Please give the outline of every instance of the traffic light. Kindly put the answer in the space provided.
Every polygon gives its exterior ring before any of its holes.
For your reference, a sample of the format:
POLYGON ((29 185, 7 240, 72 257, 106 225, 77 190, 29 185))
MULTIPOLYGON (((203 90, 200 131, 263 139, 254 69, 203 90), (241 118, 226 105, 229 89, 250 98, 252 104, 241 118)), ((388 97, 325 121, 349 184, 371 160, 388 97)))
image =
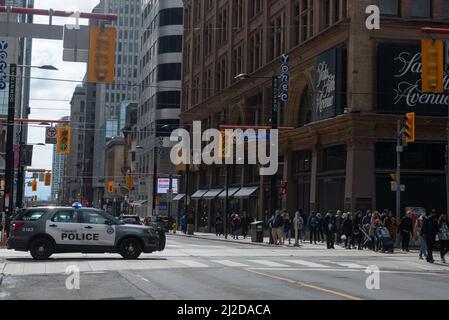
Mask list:
POLYGON ((219 148, 220 152, 220 157, 226 158, 230 158, 232 156, 233 136, 233 132, 231 131, 221 131, 220 134, 219 148))
POLYGON ((32 192, 36 192, 37 190, 37 180, 33 180, 32 183, 32 192))
POLYGON ((409 143, 415 142, 415 113, 413 112, 406 114, 405 129, 405 140, 408 144, 409 143))
POLYGON ((62 154, 60 153, 69 154, 70 152, 70 147, 71 131, 70 127, 64 126, 65 127, 60 127, 58 128, 57 153, 62 154))
POLYGON ((90 29, 90 47, 89 52, 88 75, 88 82, 94 83, 111 84, 114 82, 115 74, 115 63, 116 43, 117 31, 115 27, 109 27, 103 28, 96 26, 92 26, 90 29))
POLYGON ((422 53, 422 91, 432 93, 444 93, 444 57, 443 59, 444 52, 443 47, 444 49, 443 40, 436 40, 426 39, 422 41, 421 45, 422 53))
POLYGON ((129 190, 131 190, 132 189, 134 185, 133 178, 131 175, 127 175, 126 178, 126 185, 129 190))
POLYGON ((392 173, 389 175, 392 181, 395 182, 397 181, 397 174, 396 173, 392 173))
POLYGON ((108 182, 108 186, 107 190, 108 188, 108 193, 114 193, 114 181, 110 181, 108 182))
POLYGON ((51 173, 47 172, 45 175, 45 186, 50 186, 51 184, 51 173))

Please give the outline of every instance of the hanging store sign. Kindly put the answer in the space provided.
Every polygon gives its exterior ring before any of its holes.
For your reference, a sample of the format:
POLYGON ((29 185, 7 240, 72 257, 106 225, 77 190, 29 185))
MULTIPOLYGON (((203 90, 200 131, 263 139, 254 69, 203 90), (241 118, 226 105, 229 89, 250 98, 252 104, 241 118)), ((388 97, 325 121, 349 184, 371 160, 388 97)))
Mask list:
POLYGON ((287 54, 283 54, 281 58, 282 62, 281 67, 281 71, 280 82, 281 80, 280 87, 280 92, 279 97, 283 102, 287 102, 289 98, 289 66, 288 61, 289 63, 289 57, 287 54))
POLYGON ((0 90, 2 90, 6 89, 7 83, 7 70, 8 64, 7 60, 8 56, 8 52, 7 50, 9 45, 7 44, 9 43, 4 40, 0 40, 0 90))
MULTIPOLYGON (((425 93, 421 91, 421 74, 422 70, 421 57, 421 48, 419 43, 402 44, 394 43, 381 43, 378 47, 378 111, 385 113, 391 113, 400 114, 408 112, 415 112, 419 115, 438 116, 446 116, 449 99, 445 94, 431 93, 425 93)), ((445 88, 448 88, 449 77, 445 75, 444 80, 445 84, 445 88)))

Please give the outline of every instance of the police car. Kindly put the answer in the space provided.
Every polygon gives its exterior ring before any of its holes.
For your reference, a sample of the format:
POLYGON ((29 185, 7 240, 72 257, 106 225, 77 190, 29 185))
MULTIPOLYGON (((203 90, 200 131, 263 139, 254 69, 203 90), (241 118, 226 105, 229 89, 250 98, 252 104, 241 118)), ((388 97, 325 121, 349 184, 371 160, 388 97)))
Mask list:
POLYGON ((53 253, 71 253, 75 252, 86 253, 119 253, 124 259, 137 259, 142 252, 147 253, 164 250, 166 239, 164 231, 156 226, 145 226, 125 224, 109 214, 103 211, 91 208, 83 208, 76 203, 73 207, 35 207, 26 209, 14 217, 11 223, 10 237, 8 241, 8 248, 19 251, 29 251, 34 259, 39 260, 48 259, 53 253))

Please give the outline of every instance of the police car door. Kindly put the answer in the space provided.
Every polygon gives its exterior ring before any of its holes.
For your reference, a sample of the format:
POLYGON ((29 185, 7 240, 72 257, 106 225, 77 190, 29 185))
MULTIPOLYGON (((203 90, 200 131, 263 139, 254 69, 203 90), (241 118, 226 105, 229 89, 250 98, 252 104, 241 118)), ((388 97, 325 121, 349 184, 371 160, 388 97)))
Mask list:
POLYGON ((115 226, 107 224, 109 219, 103 216, 100 211, 94 210, 86 210, 81 209, 83 220, 81 226, 83 237, 83 244, 85 245, 104 246, 111 247, 115 245, 115 239, 116 233, 115 226))
POLYGON ((80 245, 82 244, 79 239, 79 235, 81 230, 79 215, 74 209, 66 208, 68 209, 61 209, 56 211, 50 219, 46 221, 46 233, 53 237, 57 245, 80 245))

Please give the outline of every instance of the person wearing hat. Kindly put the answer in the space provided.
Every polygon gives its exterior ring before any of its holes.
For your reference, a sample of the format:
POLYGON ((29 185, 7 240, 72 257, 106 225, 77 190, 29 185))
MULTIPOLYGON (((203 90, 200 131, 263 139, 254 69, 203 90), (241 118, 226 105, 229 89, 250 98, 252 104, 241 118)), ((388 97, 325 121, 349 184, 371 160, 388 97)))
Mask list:
POLYGON ((419 255, 419 259, 421 260, 425 259, 422 257, 427 257, 426 250, 426 243, 425 238, 421 235, 421 231, 423 226, 424 218, 423 216, 420 216, 416 221, 414 228, 414 235, 415 239, 419 244, 420 248, 419 255))

